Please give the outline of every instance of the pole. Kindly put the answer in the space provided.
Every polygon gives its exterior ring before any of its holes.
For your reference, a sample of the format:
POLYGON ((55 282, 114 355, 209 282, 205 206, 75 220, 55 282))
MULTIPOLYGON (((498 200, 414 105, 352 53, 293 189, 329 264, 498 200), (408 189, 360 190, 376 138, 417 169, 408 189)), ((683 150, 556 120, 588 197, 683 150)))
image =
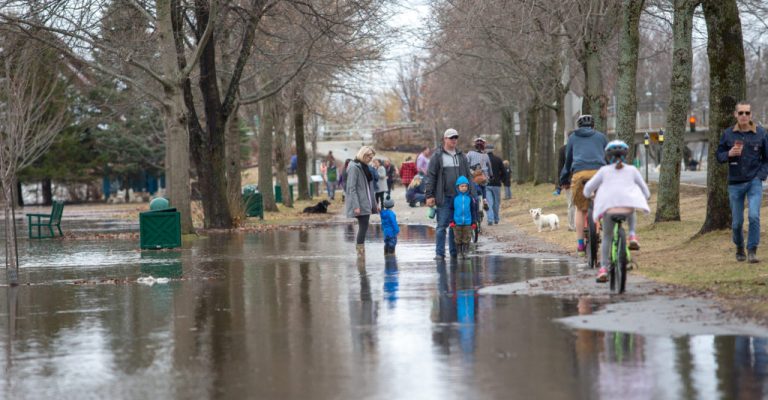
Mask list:
POLYGON ((649 153, 648 155, 649 142, 650 138, 648 132, 646 132, 644 136, 645 162, 645 178, 646 182, 649 182, 649 171, 648 161, 649 153))

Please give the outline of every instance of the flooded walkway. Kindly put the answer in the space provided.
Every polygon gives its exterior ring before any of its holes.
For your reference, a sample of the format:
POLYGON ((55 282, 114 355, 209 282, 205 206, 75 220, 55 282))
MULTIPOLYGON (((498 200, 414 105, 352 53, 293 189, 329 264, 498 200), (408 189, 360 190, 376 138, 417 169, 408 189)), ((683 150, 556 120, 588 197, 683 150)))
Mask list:
POLYGON ((403 227, 396 257, 385 260, 379 231, 371 232, 365 265, 355 262, 353 225, 310 230, 210 235, 175 251, 138 251, 138 241, 55 241, 27 243, 21 254, 39 254, 23 257, 22 279, 33 285, 0 289, 0 397, 11 399, 149 398, 380 399, 591 399, 610 398, 649 399, 766 398, 768 394, 768 340, 759 337, 710 335, 671 337, 571 329, 554 319, 590 313, 596 306, 587 302, 543 297, 477 295, 477 290, 486 286, 571 273, 573 267, 566 260, 509 257, 482 253, 469 260, 434 262, 433 230, 419 226, 403 227), (170 278, 168 283, 149 285, 135 283, 136 277, 170 278))

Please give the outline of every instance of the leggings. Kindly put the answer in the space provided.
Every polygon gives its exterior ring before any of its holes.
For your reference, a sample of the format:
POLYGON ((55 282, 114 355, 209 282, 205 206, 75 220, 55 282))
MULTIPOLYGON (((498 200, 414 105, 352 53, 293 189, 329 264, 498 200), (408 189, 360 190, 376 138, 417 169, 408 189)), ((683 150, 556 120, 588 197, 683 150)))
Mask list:
POLYGON ((376 202, 379 204, 379 208, 381 211, 384 207, 383 206, 384 197, 386 192, 377 192, 375 195, 376 202))
POLYGON ((358 221, 358 231, 356 239, 356 244, 360 245, 365 243, 365 239, 367 232, 369 224, 370 215, 364 215, 356 217, 358 221))
MULTIPOLYGON (((609 214, 607 213, 603 215, 602 229, 603 231, 603 239, 601 249, 601 259, 602 261, 601 266, 607 268, 610 264, 610 254, 612 245, 615 222, 611 219, 611 215, 623 215, 621 214, 609 214)), ((635 212, 625 214, 627 218, 626 222, 628 226, 628 235, 634 233, 635 225, 636 221, 635 212)))

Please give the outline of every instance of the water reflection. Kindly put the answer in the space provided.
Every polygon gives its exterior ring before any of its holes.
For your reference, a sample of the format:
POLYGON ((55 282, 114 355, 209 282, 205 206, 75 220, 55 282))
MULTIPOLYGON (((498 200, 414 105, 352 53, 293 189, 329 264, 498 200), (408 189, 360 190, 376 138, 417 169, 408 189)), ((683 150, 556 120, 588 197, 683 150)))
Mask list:
POLYGON ((0 386, 0 398, 278 398, 282 399, 325 398, 545 398, 550 399, 641 398, 761 398, 768 395, 768 350, 765 338, 700 336, 677 338, 565 329, 551 320, 568 315, 591 313, 595 306, 588 298, 565 300, 545 298, 477 296, 480 286, 568 272, 568 265, 550 260, 518 259, 497 255, 480 255, 463 260, 431 261, 434 237, 426 227, 402 228, 397 257, 384 257, 379 228, 371 230, 365 261, 358 263, 354 254, 354 229, 338 228, 258 234, 213 234, 175 251, 139 252, 135 242, 117 243, 106 249, 95 243, 76 242, 40 255, 34 267, 26 268, 47 285, 1 288, 0 305, 0 346, 5 357, 0 386), (103 276, 136 277, 149 274, 176 278, 166 285, 72 285, 70 280, 103 276), (88 261, 82 269, 72 263, 76 260, 88 261), (67 253, 57 261, 54 251, 67 253))

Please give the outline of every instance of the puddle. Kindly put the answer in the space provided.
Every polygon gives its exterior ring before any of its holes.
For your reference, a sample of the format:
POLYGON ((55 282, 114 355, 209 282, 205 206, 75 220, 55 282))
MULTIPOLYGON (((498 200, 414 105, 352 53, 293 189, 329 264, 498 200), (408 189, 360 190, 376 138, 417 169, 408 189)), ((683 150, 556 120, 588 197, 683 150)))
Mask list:
POLYGON ((662 398, 765 398, 768 394, 768 343, 764 337, 719 335, 671 336, 572 329, 558 321, 587 311, 575 300, 544 297, 477 295, 480 287, 571 273, 575 266, 553 257, 516 257, 485 254, 482 243, 479 256, 456 262, 434 262, 434 231, 424 226, 402 227, 396 258, 385 259, 378 226, 370 234, 365 265, 356 263, 353 225, 300 231, 211 235, 172 251, 138 251, 138 240, 102 242, 60 241, 32 244, 35 252, 23 252, 22 280, 41 285, 0 288, 0 398, 177 398, 384 399, 505 398, 590 399, 614 397, 633 399, 662 398), (149 276, 169 279, 162 284, 74 285, 72 281, 109 278, 134 280, 149 276))

